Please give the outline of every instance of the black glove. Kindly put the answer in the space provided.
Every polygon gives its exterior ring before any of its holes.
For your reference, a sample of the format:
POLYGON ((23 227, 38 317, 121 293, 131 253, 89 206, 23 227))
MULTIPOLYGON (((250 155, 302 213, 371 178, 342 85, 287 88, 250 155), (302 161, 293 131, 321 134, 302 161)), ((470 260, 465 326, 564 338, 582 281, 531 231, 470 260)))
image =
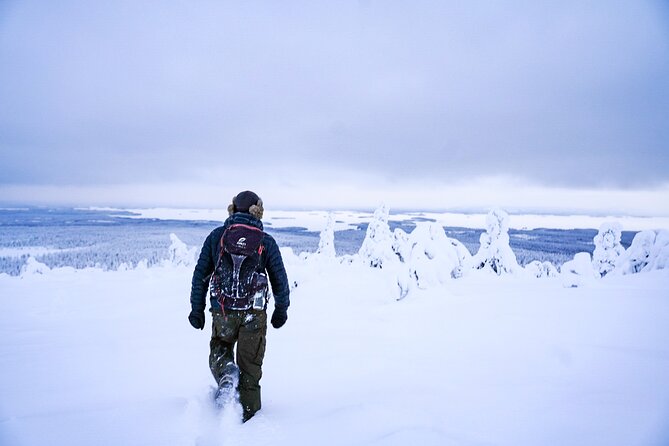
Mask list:
POLYGON ((287 320, 288 316, 287 315, 287 309, 281 308, 275 308, 271 318, 271 323, 274 328, 277 329, 283 326, 287 320))
POLYGON ((196 329, 202 329, 204 328, 205 320, 205 316, 204 311, 200 311, 192 310, 189 315, 188 319, 191 325, 196 329))

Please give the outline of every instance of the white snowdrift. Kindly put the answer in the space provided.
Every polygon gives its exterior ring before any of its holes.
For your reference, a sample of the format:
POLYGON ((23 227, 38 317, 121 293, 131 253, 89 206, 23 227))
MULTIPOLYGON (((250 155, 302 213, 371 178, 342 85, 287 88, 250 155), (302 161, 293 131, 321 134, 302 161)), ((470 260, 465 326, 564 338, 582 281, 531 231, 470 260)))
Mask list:
POLYGON ((280 330, 269 329, 263 381, 263 410, 244 426, 212 410, 208 397, 212 382, 207 365, 209 329, 193 330, 186 320, 192 267, 174 265, 112 272, 58 268, 20 277, 0 276, 0 444, 28 446, 131 445, 396 445, 400 444, 533 446, 586 444, 590 446, 658 445, 666 443, 669 414, 669 298, 669 276, 657 271, 597 280, 588 288, 563 288, 559 280, 478 274, 447 281, 426 290, 416 290, 411 299, 397 300, 390 270, 302 259, 282 249, 290 279, 300 279, 292 294, 288 323, 280 330))

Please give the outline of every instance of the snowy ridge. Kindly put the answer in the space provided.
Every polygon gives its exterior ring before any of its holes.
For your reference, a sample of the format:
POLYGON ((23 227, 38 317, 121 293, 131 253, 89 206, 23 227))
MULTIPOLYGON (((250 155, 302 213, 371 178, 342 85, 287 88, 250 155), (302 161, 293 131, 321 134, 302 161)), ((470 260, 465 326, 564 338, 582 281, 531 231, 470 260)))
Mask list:
MULTIPOLYGON (((269 331, 263 381, 263 410, 244 426, 233 412, 216 412, 210 400, 213 382, 207 366, 209 321, 204 333, 188 325, 189 291, 196 251, 171 233, 168 258, 147 268, 147 262, 109 272, 98 269, 50 268, 31 257, 19 278, 0 274, 0 395, 0 443, 21 445, 160 444, 179 446, 342 444, 381 444, 540 446, 583 444, 591 446, 660 445, 666 441, 669 412, 669 331, 669 275, 666 268, 666 232, 640 233, 604 276, 597 268, 616 256, 580 254, 564 265, 559 276, 552 265, 539 262, 520 268, 513 261, 505 231, 511 218, 500 209, 490 213, 480 252, 473 256, 437 222, 418 222, 412 232, 388 229, 388 209, 382 206, 368 226, 367 236, 357 255, 335 256, 333 217, 325 221, 316 253, 295 253, 289 248, 281 249, 291 284, 291 304, 287 326, 269 331)), ((600 253, 616 246, 617 225, 607 223, 594 238, 600 253)))
MULTIPOLYGON (((192 267, 179 262, 122 271, 60 268, 14 277, 0 274, 0 395, 1 444, 72 446, 96 444, 194 446, 323 444, 548 446, 586 444, 590 446, 660 445, 666 441, 669 412, 669 331, 669 277, 664 270, 594 279, 577 288, 564 288, 557 278, 539 280, 524 274, 497 274, 482 270, 424 288, 415 288, 410 296, 398 302, 393 268, 372 268, 362 262, 333 262, 327 256, 299 256, 284 248, 285 264, 293 286, 288 324, 280 330, 269 329, 263 381, 263 410, 244 426, 230 414, 213 411, 209 396, 213 383, 207 365, 210 316, 204 332, 192 329, 186 320, 192 267)), ((429 234, 430 225, 423 225, 421 240, 429 234)))

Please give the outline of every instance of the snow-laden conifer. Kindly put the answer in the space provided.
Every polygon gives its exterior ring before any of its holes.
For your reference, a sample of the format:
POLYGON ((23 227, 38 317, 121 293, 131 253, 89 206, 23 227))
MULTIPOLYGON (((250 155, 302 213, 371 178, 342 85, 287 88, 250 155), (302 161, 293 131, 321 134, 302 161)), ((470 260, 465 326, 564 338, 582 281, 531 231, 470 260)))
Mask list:
POLYGON ((656 234, 655 242, 651 251, 648 264, 644 269, 648 270, 669 269, 669 231, 665 230, 658 230, 656 234))
POLYGON ((636 234, 630 247, 620 256, 616 265, 616 273, 621 274, 629 274, 660 269, 664 269, 669 268, 669 231, 665 230, 652 231, 647 229, 636 234))
POLYGON ((407 262, 409 258, 410 252, 409 236, 404 230, 400 228, 396 228, 393 232, 393 238, 392 249, 393 251, 401 262, 407 262))
POLYGON ((604 276, 613 270, 619 258, 625 251, 624 247, 620 244, 622 229, 620 224, 616 222, 606 222, 601 225, 598 233, 594 238, 595 249, 593 255, 593 268, 602 276, 604 276))
POLYGON ((45 273, 51 270, 47 265, 36 260, 33 256, 29 256, 26 261, 26 262, 21 269, 21 276, 28 275, 40 274, 40 275, 45 273))
POLYGON ((572 260, 566 262, 561 266, 560 273, 563 285, 566 287, 577 287, 591 282, 600 277, 599 273, 594 270, 590 253, 586 252, 581 252, 576 254, 572 260))
POLYGON ((323 257, 332 258, 336 258, 336 253, 334 241, 334 219, 332 214, 328 214, 328 215, 324 229, 320 232, 320 238, 318 248, 316 254, 323 257))
POLYGON ((505 273, 515 273, 522 270, 518 263, 515 255, 510 247, 508 231, 509 229, 509 217, 507 213, 500 209, 492 209, 486 217, 486 232, 482 233, 480 237, 480 247, 478 252, 471 260, 471 266, 475 269, 487 269, 492 271, 499 275, 505 273))
POLYGON ((408 263, 410 276, 415 282, 418 288, 423 289, 442 284, 453 277, 453 271, 461 267, 463 261, 457 248, 450 238, 446 236, 443 227, 436 223, 419 223, 409 237, 409 241, 411 248, 408 263))
POLYGON ((360 261, 369 266, 379 268, 383 268, 388 264, 395 264, 399 262, 398 257, 393 249, 394 238, 388 225, 389 209, 385 204, 379 207, 374 213, 373 219, 368 226, 365 238, 358 253, 360 261))
POLYGON ((545 278, 556 277, 560 274, 557 269, 551 262, 547 261, 540 261, 536 260, 529 263, 525 266, 525 270, 531 274, 535 277, 540 278, 545 278))
POLYGON ((402 261, 402 266, 399 270, 398 283, 401 293, 401 297, 405 297, 412 289, 427 289, 442 285, 452 278, 456 278, 462 275, 463 265, 468 263, 470 256, 469 251, 459 242, 446 236, 443 228, 440 224, 429 222, 431 223, 418 223, 416 227, 408 236, 402 231, 395 231, 396 239, 396 250, 402 261))
POLYGON ((655 231, 650 230, 646 230, 637 233, 633 239, 632 243, 628 249, 620 256, 616 264, 616 272, 620 274, 631 274, 640 272, 649 264, 651 252, 655 243, 656 237, 655 231))
POLYGON ((185 243, 180 240, 176 234, 172 233, 170 235, 171 244, 168 249, 168 261, 171 265, 178 266, 193 266, 196 261, 196 248, 189 248, 185 243))

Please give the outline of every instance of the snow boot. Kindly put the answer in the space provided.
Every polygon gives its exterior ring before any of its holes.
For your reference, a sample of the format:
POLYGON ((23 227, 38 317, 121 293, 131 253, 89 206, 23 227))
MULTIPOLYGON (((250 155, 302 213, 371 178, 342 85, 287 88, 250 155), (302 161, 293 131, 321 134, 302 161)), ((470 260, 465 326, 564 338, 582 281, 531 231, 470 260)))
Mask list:
POLYGON ((246 410, 244 410, 243 415, 243 420, 242 418, 243 423, 245 423, 252 418, 255 414, 246 410))
POLYGON ((215 395, 215 403, 218 408, 221 408, 237 400, 237 387, 239 383, 239 369, 235 363, 229 362, 224 367, 222 376, 218 384, 218 388, 215 395))

